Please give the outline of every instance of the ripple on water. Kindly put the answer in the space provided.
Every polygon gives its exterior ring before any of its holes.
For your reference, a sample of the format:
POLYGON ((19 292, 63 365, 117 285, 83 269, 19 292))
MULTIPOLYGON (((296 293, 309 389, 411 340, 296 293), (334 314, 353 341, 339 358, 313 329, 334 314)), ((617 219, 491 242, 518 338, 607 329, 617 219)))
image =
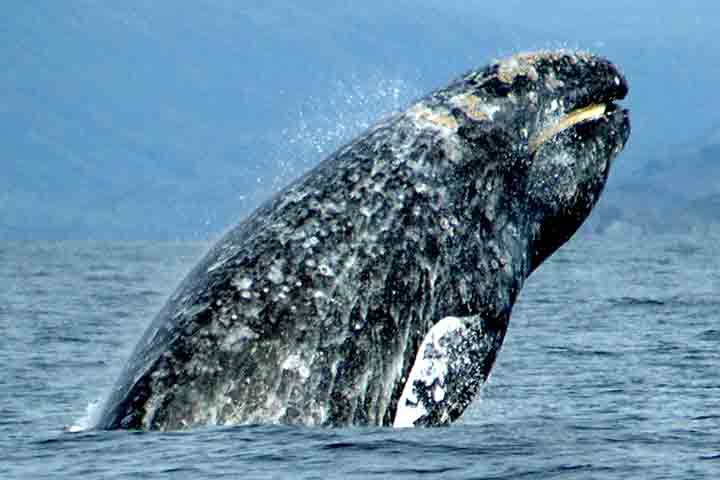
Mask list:
POLYGON ((713 342, 720 341, 720 330, 716 329, 708 329, 699 333, 698 336, 699 339, 705 341, 709 341, 713 342))
POLYGON ((668 301, 659 299, 647 297, 634 297, 624 296, 622 297, 610 299, 609 302, 612 306, 623 307, 637 307, 637 308, 665 306, 668 301))

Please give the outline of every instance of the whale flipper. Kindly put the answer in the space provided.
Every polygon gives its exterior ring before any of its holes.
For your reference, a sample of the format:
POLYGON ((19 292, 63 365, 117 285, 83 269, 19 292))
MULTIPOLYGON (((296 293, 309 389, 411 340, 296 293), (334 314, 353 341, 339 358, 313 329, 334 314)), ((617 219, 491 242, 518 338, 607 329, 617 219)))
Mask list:
POLYGON ((476 396, 482 384, 486 379, 502 341, 504 331, 484 328, 485 323, 479 314, 465 317, 446 317, 434 325, 424 338, 399 400, 393 426, 397 428, 420 426, 446 425, 457 419, 476 396))

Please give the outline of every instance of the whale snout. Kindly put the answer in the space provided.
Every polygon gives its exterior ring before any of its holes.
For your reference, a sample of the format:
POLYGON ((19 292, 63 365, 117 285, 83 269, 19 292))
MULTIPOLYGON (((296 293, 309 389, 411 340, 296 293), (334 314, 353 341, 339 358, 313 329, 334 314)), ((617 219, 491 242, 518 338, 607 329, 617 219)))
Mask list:
POLYGON ((551 140, 556 136, 581 124, 602 121, 608 121, 616 126, 617 131, 612 134, 621 136, 623 147, 629 136, 629 112, 617 104, 627 96, 629 89, 627 80, 618 67, 606 59, 582 52, 549 52, 520 55, 518 60, 531 63, 537 79, 532 90, 526 93, 530 135, 528 142, 529 152, 533 153, 545 143, 551 140), (532 112, 537 112, 536 119, 532 119, 532 112))

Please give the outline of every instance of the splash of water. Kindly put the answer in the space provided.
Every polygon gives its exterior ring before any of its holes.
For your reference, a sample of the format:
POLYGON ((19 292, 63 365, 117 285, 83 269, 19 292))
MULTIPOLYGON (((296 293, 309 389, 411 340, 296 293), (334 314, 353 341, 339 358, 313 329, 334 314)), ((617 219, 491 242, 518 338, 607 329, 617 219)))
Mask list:
POLYGON ((99 399, 90 402, 86 407, 85 414, 70 424, 64 427, 65 431, 73 433, 81 432, 93 429, 98 423, 100 419, 102 403, 99 399))
POLYGON ((271 183, 275 191, 298 175, 316 164, 323 158, 376 122, 380 118, 393 114, 404 108, 411 100, 420 96, 422 92, 418 87, 404 80, 375 77, 362 81, 352 78, 350 82, 338 81, 327 99, 310 98, 297 113, 297 119, 294 127, 286 129, 282 132, 286 142, 279 148, 277 164, 279 172, 271 183))

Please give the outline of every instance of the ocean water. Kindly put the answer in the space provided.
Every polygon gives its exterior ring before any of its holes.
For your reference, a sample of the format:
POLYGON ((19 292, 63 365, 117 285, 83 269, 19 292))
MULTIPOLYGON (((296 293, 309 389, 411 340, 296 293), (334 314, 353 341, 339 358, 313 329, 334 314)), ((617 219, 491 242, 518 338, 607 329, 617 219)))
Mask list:
POLYGON ((200 243, 0 243, 0 478, 193 478, 311 478, 668 479, 720 479, 720 238, 691 235, 653 238, 612 236, 574 239, 543 265, 526 283, 512 317, 506 342, 483 394, 458 423, 448 428, 395 430, 387 428, 320 429, 279 426, 244 426, 200 429, 179 433, 107 432, 90 429, 99 402, 110 389, 134 344, 170 292, 208 247, 200 243))

